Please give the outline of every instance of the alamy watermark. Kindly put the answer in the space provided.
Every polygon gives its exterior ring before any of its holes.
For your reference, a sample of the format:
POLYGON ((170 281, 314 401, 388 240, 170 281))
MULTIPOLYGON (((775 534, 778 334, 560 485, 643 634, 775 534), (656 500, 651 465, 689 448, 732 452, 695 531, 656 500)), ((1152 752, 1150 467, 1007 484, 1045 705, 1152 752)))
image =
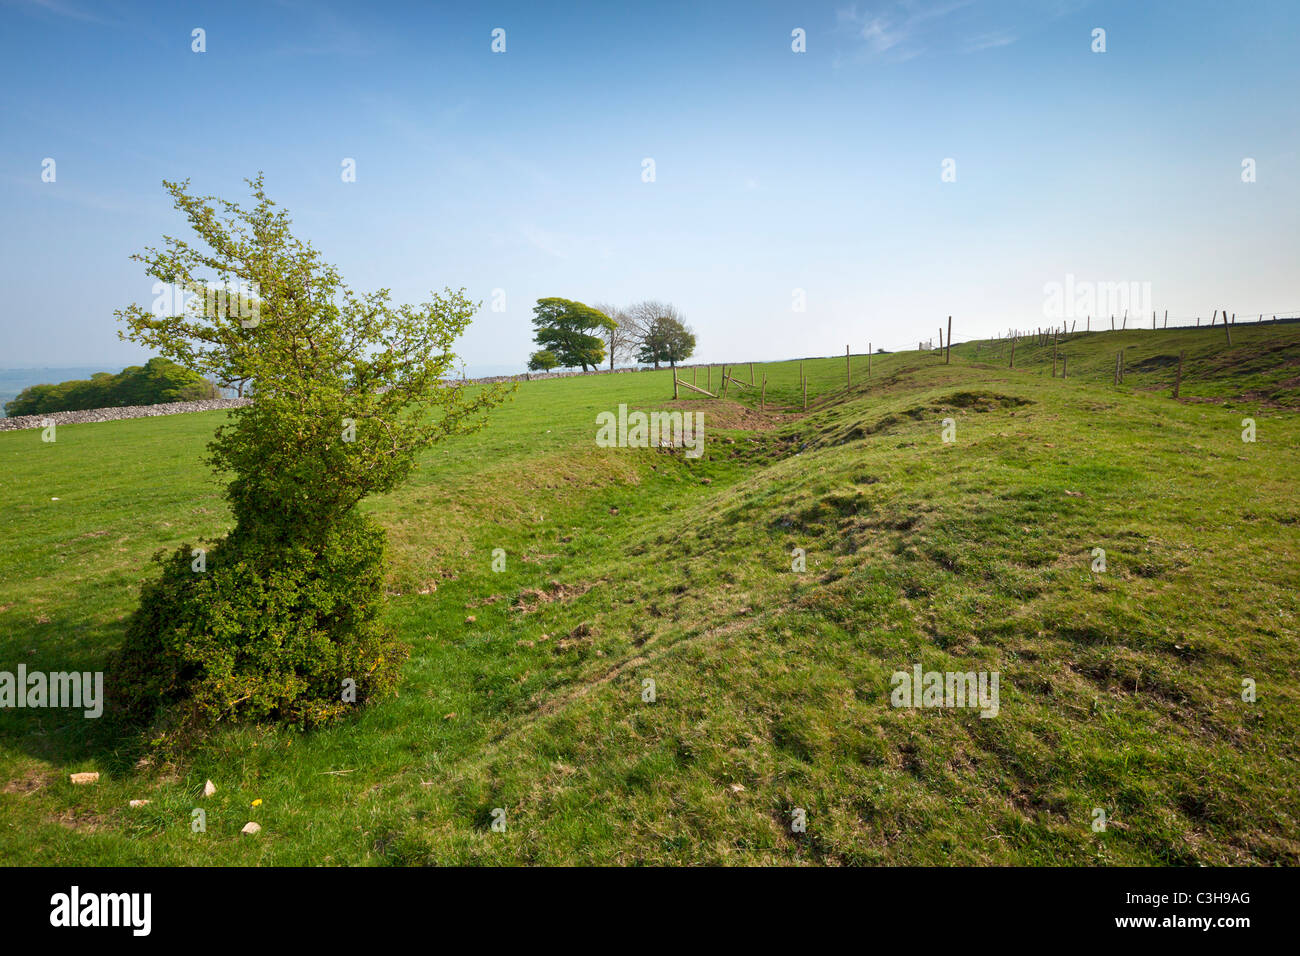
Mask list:
POLYGON ((1045 318, 1058 320, 1116 316, 1128 313, 1136 317, 1145 315, 1153 310, 1151 282, 1127 281, 1100 281, 1078 280, 1072 273, 1066 275, 1064 282, 1052 281, 1044 284, 1043 314, 1045 318))
POLYGON ((704 452, 704 433, 703 414, 696 412, 628 412, 626 404, 619 404, 617 414, 606 410, 595 417, 598 428, 595 439, 596 445, 603 448, 619 447, 638 448, 684 448, 686 458, 699 458, 704 452))
POLYGON ((38 671, 28 672, 25 664, 19 664, 16 672, 0 671, 0 708, 83 708, 85 718, 99 718, 103 712, 103 672, 57 672, 48 674, 38 671))
POLYGON ((98 927, 129 927, 135 937, 149 936, 151 929, 151 893, 145 892, 99 893, 83 892, 74 884, 67 893, 57 893, 50 897, 51 912, 49 919, 50 925, 57 928, 98 927))
POLYGON ((896 671, 891 676, 891 705, 897 708, 928 708, 935 707, 958 708, 979 708, 981 718, 993 718, 999 713, 999 671, 955 672, 923 671, 921 664, 916 664, 911 671, 896 671))
POLYGON ((151 290, 154 296, 150 311, 158 318, 188 314, 200 314, 209 318, 227 317, 238 319, 243 328, 255 328, 260 322, 260 289, 258 283, 241 282, 228 284, 182 283, 155 282, 151 290))

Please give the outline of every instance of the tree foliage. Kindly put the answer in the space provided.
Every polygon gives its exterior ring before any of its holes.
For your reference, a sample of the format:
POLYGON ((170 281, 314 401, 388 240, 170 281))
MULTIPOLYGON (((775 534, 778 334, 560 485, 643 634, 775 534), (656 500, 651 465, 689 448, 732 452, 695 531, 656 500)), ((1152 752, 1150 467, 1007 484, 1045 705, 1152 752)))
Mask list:
POLYGON ((355 508, 366 496, 388 491, 409 475, 420 452, 439 440, 482 427, 487 412, 505 397, 502 386, 473 390, 446 378, 455 358, 451 348, 477 309, 460 291, 445 290, 419 305, 393 305, 388 289, 356 294, 311 245, 292 236, 288 214, 268 198, 261 175, 250 183, 253 201, 249 206, 189 192, 188 183, 164 183, 177 209, 185 215, 198 241, 165 237, 165 247, 134 256, 154 279, 188 288, 210 285, 251 289, 257 303, 256 319, 208 305, 161 317, 136 304, 118 312, 130 338, 220 380, 252 380, 256 401, 233 412, 209 446, 211 464, 224 475, 235 527, 208 549, 206 570, 196 570, 188 545, 163 565, 163 579, 145 588, 116 669, 123 695, 134 711, 184 701, 195 707, 190 716, 203 720, 275 717, 307 724, 339 715, 343 674, 357 685, 358 703, 392 685, 401 655, 395 641, 376 624, 382 603, 383 534, 355 508))
POLYGON ((617 362, 636 358, 638 330, 627 309, 605 303, 599 303, 593 307, 608 317, 612 321, 603 334, 610 367, 611 371, 617 362))
POLYGON ((686 325, 674 306, 655 303, 657 313, 646 317, 641 335, 638 358, 642 362, 653 363, 657 368, 662 362, 674 366, 690 357, 696 347, 696 338, 692 329, 686 325))
POLYGON ((549 371, 555 368, 559 365, 559 360, 553 352, 547 349, 535 351, 530 357, 528 367, 528 371, 540 371, 544 372, 549 371))
POLYGON ((214 384, 199 375, 165 358, 155 356, 143 366, 130 366, 115 374, 105 372, 97 373, 87 380, 71 380, 56 384, 31 385, 4 406, 9 417, 54 412, 203 400, 218 397, 214 384))
POLYGON ((609 316, 583 303, 560 298, 540 298, 534 309, 533 325, 535 329, 535 341, 542 349, 552 352, 560 365, 567 367, 580 366, 584 372, 599 365, 605 353, 605 345, 603 337, 615 324, 609 316))

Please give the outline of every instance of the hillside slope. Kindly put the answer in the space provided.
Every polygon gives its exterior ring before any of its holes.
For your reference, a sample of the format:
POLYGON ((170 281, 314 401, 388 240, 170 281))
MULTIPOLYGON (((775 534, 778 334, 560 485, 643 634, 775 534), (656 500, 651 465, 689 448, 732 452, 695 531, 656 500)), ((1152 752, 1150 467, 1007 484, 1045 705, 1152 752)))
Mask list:
MULTIPOLYGON (((1294 376, 1300 328, 1235 328, 1232 351, 1215 331, 1100 333, 1068 341, 1070 378, 1050 378, 1051 348, 1018 346, 1014 371, 992 342, 955 346, 951 365, 919 352, 852 360, 853 388, 843 393, 844 359, 803 362, 822 408, 802 415, 797 362, 763 365, 770 407, 759 414, 757 389, 675 403, 706 414, 707 452, 699 460, 652 450, 597 448, 592 441, 598 411, 670 404, 667 372, 525 384, 485 433, 434 450, 412 484, 372 505, 392 536, 392 622, 414 645, 400 695, 343 726, 304 736, 267 727, 226 729, 176 766, 151 763, 138 746, 54 711, 0 712, 0 853, 7 861, 49 863, 1300 863, 1300 678, 1296 677, 1300 522, 1294 376), (922 670, 1000 673, 999 712, 890 706, 891 673, 922 670), (1168 397, 1170 351, 1186 353, 1181 402, 1168 397), (67 772, 101 770, 97 787, 70 787, 67 772), (1130 370, 1119 389, 1108 380, 1121 347, 1130 370), (193 808, 207 809, 207 833, 190 833, 193 808), (264 826, 257 839, 238 835, 249 818, 264 826), (507 552, 506 571, 491 571, 494 548, 507 552), (1242 441, 1245 417, 1255 420, 1256 442, 1242 441), (213 799, 197 796, 208 777, 220 787, 213 799), (796 547, 806 552, 806 571, 791 570, 796 547), (1243 680, 1254 681, 1258 700, 1242 701, 1243 680), (1105 549, 1106 571, 1093 571, 1095 548, 1105 549)), ((117 640, 150 551, 221 530, 226 513, 198 458, 217 414, 67 427, 53 446, 31 433, 0 434, 5 474, 0 594, 0 669, 94 667, 117 640)))

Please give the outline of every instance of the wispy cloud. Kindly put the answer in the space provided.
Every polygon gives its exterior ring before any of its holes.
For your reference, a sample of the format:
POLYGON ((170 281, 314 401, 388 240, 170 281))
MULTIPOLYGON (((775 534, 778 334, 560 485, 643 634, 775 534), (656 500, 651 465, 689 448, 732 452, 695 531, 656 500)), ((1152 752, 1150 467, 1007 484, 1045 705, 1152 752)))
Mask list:
POLYGON ((280 0, 278 5, 302 18, 300 41, 282 46, 271 53, 275 56, 370 56, 377 52, 377 44, 355 27, 356 19, 349 20, 322 6, 301 3, 296 0, 280 0))
POLYGON ((1012 45, 1042 26, 1088 5, 1088 0, 1012 0, 995 6, 979 4, 972 0, 880 0, 865 6, 855 3, 836 11, 837 31, 848 40, 846 47, 835 58, 835 66, 865 62, 899 62, 929 53, 953 53, 972 54, 1012 45))
POLYGON ((967 52, 977 52, 982 50, 1006 46, 1015 42, 1019 37, 1008 31, 991 31, 971 36, 966 39, 963 49, 967 52))
POLYGON ((150 197, 133 197, 126 195, 115 196, 76 187, 60 181, 49 183, 42 182, 37 173, 26 177, 6 176, 5 182, 30 194, 54 202, 69 203, 82 207, 124 215, 140 215, 148 210, 154 200, 150 197))
POLYGON ((609 259, 612 253, 605 239, 591 236, 582 236, 543 229, 531 223, 524 223, 519 228, 519 233, 528 244, 538 250, 557 259, 566 260, 586 261, 592 258, 609 259))
POLYGON ((893 60, 908 59, 924 53, 931 41, 931 34, 952 14, 971 6, 974 0, 947 0, 947 2, 925 3, 920 0, 892 0, 887 3, 874 5, 870 10, 859 10, 857 4, 837 10, 836 19, 841 28, 857 36, 869 57, 883 57, 893 60))
POLYGON ((86 22, 101 23, 109 22, 96 13, 64 0, 5 0, 5 5, 22 9, 29 13, 46 14, 54 16, 86 22))

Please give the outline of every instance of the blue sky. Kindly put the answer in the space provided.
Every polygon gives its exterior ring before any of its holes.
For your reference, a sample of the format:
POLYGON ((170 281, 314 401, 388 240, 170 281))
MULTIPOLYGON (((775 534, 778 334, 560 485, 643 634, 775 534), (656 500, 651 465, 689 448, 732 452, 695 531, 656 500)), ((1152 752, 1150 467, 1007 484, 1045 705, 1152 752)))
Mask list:
POLYGON ((1300 311, 1300 3, 979 2, 596 4, 91 3, 87 0, 0 0, 0 269, 6 300, 0 327, 0 366, 131 364, 147 354, 118 338, 114 308, 152 301, 151 283, 128 255, 185 230, 159 183, 189 176, 197 190, 238 199, 258 169, 305 236, 360 290, 389 286, 399 300, 418 301, 432 288, 463 286, 485 305, 459 347, 471 373, 520 369, 531 349, 531 305, 542 295, 621 304, 648 297, 673 301, 697 330, 700 360, 768 359, 916 345, 952 313, 958 339, 1042 324, 1046 282, 1150 282, 1153 306, 1180 315, 1300 311), (492 29, 506 29, 506 53, 491 52, 492 29), (206 30, 206 53, 191 52, 192 29, 206 30), (805 30, 807 53, 792 52, 792 29, 805 30), (356 159, 356 182, 341 181, 343 159, 356 159), (56 182, 41 182, 44 158, 56 160, 56 182), (1240 179, 1245 157, 1256 160, 1256 182, 1240 179), (1096 27, 1106 30, 1106 53, 1091 51, 1096 27), (505 312, 490 311, 493 289, 505 290, 505 312), (956 181, 940 181, 946 158, 955 159, 956 181), (643 159, 655 160, 655 182, 642 182, 643 159), (806 312, 793 311, 795 288, 805 293, 806 312))

